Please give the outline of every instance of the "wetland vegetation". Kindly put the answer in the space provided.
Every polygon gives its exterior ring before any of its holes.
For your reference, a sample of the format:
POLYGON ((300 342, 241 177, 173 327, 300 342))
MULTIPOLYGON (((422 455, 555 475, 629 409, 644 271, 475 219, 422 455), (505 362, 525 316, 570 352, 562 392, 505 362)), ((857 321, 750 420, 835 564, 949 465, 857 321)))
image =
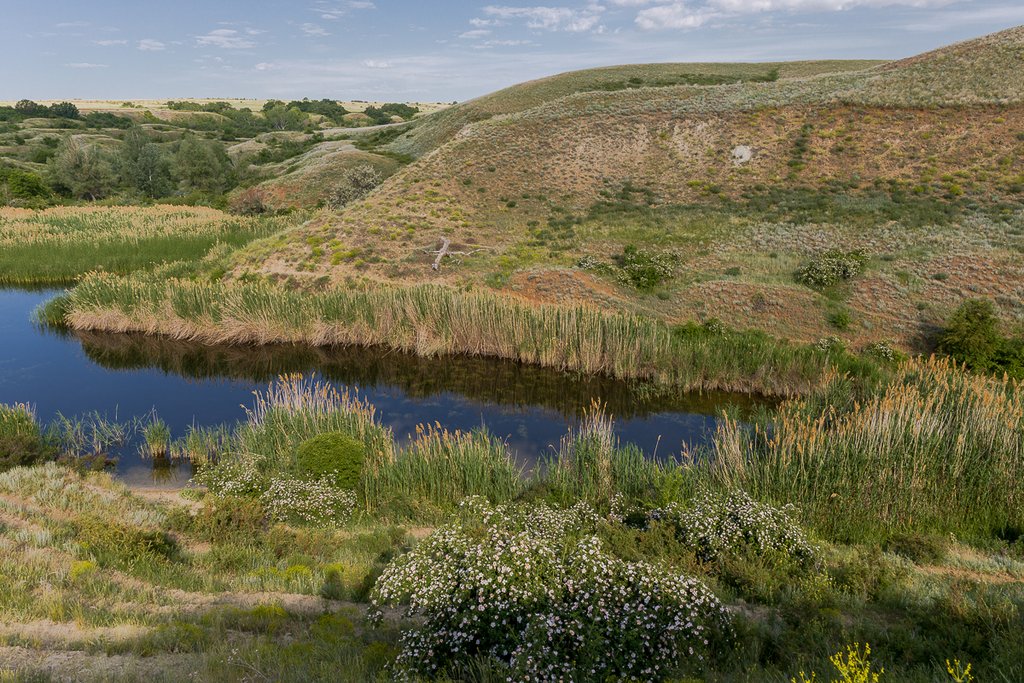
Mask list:
POLYGON ((0 485, 0 680, 419 681, 947 682, 1024 680, 1024 356, 1020 133, 1024 80, 1016 62, 1024 32, 1016 29, 902 62, 658 65, 598 69, 536 81, 422 117, 413 105, 366 104, 359 116, 335 100, 245 103, 174 101, 82 114, 73 104, 0 108, 0 283, 69 288, 38 296, 34 335, 2 328, 14 362, 0 369, 0 485), (175 486, 141 485, 110 462, 128 450, 153 473, 175 466, 187 472, 175 486), (30 405, 34 381, 69 396, 83 384, 88 408, 72 413, 30 405), (137 379, 132 404, 119 420, 97 405, 137 379), (650 439, 672 417, 687 418, 676 444, 650 439), (936 72, 953 83, 945 92, 932 89, 936 72))

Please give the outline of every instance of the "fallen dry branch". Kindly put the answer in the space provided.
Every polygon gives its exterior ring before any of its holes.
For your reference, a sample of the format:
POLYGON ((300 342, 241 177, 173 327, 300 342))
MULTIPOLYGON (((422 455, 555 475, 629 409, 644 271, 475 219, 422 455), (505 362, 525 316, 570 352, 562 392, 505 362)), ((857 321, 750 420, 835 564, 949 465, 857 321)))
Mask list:
POLYGON ((436 250, 427 250, 423 253, 434 254, 437 255, 431 267, 435 271, 439 270, 441 262, 445 256, 467 256, 480 251, 487 249, 487 247, 483 247, 467 251, 454 251, 450 250, 451 240, 446 237, 442 237, 442 243, 440 248, 436 250))

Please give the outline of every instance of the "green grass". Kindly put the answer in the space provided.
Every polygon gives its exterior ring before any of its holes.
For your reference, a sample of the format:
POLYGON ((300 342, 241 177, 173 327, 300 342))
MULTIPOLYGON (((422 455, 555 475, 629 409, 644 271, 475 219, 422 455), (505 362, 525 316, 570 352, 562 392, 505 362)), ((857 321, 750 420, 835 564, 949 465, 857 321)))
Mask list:
POLYGON ((279 231, 288 224, 283 219, 259 219, 235 217, 210 209, 191 207, 117 207, 107 208, 85 207, 59 207, 42 211, 6 209, 0 212, 0 284, 37 285, 71 283, 89 272, 101 271, 127 273, 173 262, 195 263, 215 247, 230 250, 279 231))

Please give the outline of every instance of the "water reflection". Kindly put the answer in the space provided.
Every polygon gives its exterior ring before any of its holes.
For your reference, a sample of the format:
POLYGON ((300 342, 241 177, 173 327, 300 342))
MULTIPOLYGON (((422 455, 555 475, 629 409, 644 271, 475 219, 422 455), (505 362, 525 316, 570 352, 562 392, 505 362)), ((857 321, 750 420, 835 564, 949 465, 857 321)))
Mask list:
MULTIPOLYGON (((210 346, 139 335, 56 333, 31 324, 31 311, 56 293, 51 291, 0 290, 0 403, 26 402, 35 406, 40 419, 47 423, 57 416, 96 413, 122 421, 141 419, 154 412, 168 425, 174 437, 182 437, 190 425, 211 426, 238 422, 255 392, 283 373, 316 373, 338 385, 353 387, 376 407, 381 420, 402 441, 420 424, 437 422, 446 428, 468 430, 483 426, 506 442, 524 464, 553 447, 593 400, 603 402, 615 418, 618 437, 662 458, 679 452, 684 444, 697 445, 708 441, 725 406, 737 406, 742 414, 763 402, 745 395, 715 393, 696 395, 655 389, 648 385, 564 373, 507 362, 463 356, 428 358, 371 348, 314 348, 295 346, 210 346)), ((135 443, 118 452, 117 474, 139 485, 179 486, 188 480, 188 470, 173 465, 158 467, 140 457, 135 443)))

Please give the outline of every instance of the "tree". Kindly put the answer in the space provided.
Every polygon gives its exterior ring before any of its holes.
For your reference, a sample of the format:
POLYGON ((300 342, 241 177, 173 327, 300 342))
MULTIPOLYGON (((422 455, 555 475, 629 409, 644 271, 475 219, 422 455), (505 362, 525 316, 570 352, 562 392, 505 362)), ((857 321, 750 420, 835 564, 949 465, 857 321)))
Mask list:
POLYGON ((117 164, 120 177, 123 184, 152 197, 160 197, 169 194, 172 188, 171 162, 158 144, 151 141, 147 133, 141 127, 135 126, 127 131, 124 137, 117 164))
POLYGON ((69 102, 51 104, 48 111, 51 116, 59 118, 77 119, 79 116, 79 110, 75 105, 69 102))
POLYGON ((950 318, 946 327, 940 337, 938 349, 973 369, 987 370, 992 368, 995 356, 1004 342, 998 328, 999 323, 993 302, 982 299, 971 299, 963 302, 950 318))
POLYGON ((28 199, 43 198, 48 196, 50 192, 42 178, 34 173, 14 170, 8 175, 7 184, 10 195, 15 198, 22 199, 28 199))
POLYGON ((84 143, 74 136, 70 136, 61 143, 55 155, 48 163, 49 172, 55 184, 67 189, 76 198, 96 200, 108 195, 115 188, 116 175, 108 152, 95 144, 84 143))
POLYGON ((15 104, 15 110, 19 113, 27 117, 35 117, 45 115, 46 111, 46 107, 40 105, 33 101, 26 99, 22 99, 15 104))
POLYGON ((264 110, 264 115, 267 121, 274 130, 300 130, 305 127, 308 119, 307 115, 303 112, 296 108, 288 108, 282 103, 264 110))
POLYGON ((174 160, 175 171, 185 190, 196 190, 213 193, 221 193, 231 188, 235 182, 234 170, 230 159, 221 144, 211 141, 203 140, 189 135, 180 141, 174 160))

